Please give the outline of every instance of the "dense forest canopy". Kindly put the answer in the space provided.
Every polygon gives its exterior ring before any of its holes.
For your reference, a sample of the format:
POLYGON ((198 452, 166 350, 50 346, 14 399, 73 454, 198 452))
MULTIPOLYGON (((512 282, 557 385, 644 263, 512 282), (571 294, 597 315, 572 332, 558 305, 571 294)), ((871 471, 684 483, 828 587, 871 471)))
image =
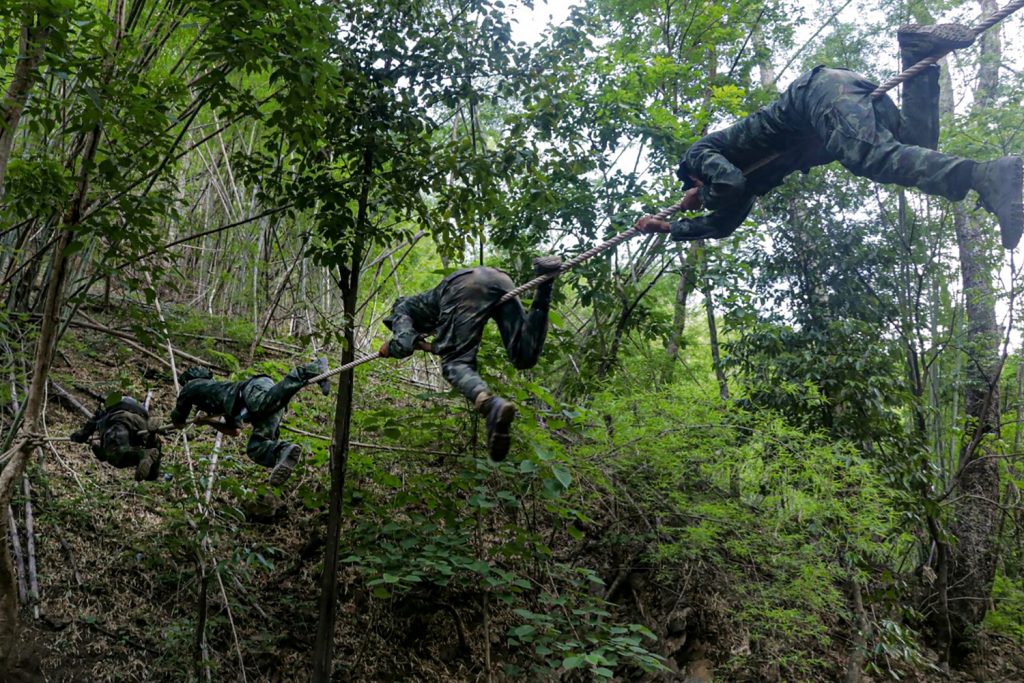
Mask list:
MULTIPOLYGON (((486 325, 476 367, 491 392, 516 405, 508 458, 489 459, 495 421, 449 387, 453 374, 434 353, 384 359, 396 300, 426 292, 465 267, 499 267, 517 284, 533 279, 536 256, 578 256, 684 196, 675 170, 691 144, 773 102, 790 83, 817 65, 854 70, 877 84, 899 72, 898 26, 952 21, 970 25, 1001 7, 997 1, 829 2, 586 0, 552 6, 553 24, 531 24, 547 5, 486 0, 7 0, 0 4, 0 474, 0 679, 13 681, 566 680, 721 681, 1024 680, 1024 554, 1021 449, 1024 395, 1018 265, 986 210, 857 176, 836 162, 787 176, 730 237, 676 241, 663 234, 637 234, 558 275, 542 354, 535 366, 515 356, 497 325, 486 325), (217 380, 281 379, 323 356, 332 368, 370 359, 331 378, 330 394, 298 389, 273 436, 300 446, 288 481, 276 486, 246 440, 261 427, 252 396, 239 438, 200 423, 163 431, 159 467, 138 480, 69 438, 98 408, 130 396, 146 404, 152 425, 171 423, 186 367, 206 367, 217 380)), ((1024 12, 940 60, 941 151, 981 161, 1024 154, 1024 12)), ((522 294, 530 315, 546 306, 545 287, 522 294)))

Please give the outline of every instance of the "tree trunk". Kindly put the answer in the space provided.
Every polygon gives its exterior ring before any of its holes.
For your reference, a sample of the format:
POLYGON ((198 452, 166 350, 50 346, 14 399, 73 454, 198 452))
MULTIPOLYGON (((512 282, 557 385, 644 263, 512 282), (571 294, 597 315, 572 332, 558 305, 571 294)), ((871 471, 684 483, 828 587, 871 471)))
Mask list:
MULTIPOLYGON (((329 513, 316 640, 314 644, 312 682, 327 683, 331 680, 337 595, 337 558, 340 535, 344 488, 349 448, 354 381, 354 370, 350 369, 339 376, 333 436, 330 452, 331 483, 329 513)), ((342 353, 342 365, 351 362, 355 354, 355 326, 360 268, 364 239, 369 229, 368 220, 369 192, 372 181, 373 151, 367 148, 363 157, 363 178, 358 203, 356 229, 350 264, 341 268, 342 276, 339 280, 344 308, 346 345, 342 353)))
MULTIPOLYGON (((991 241, 989 221, 978 221, 960 202, 953 211, 965 300, 965 351, 968 356, 965 411, 968 422, 967 437, 960 450, 957 470, 953 480, 953 512, 950 532, 955 541, 949 546, 948 603, 948 647, 952 656, 957 656, 965 645, 972 627, 982 622, 988 608, 998 557, 997 537, 1000 517, 998 460, 990 450, 994 445, 982 436, 999 434, 998 378, 1002 365, 1000 354, 1001 332, 995 311, 996 291, 992 273, 992 258, 986 247, 991 241)), ((981 53, 974 107, 990 105, 998 80, 998 69, 1001 51, 997 27, 980 38, 981 53)), ((982 0, 982 13, 987 14, 998 8, 995 0, 982 0)))
POLYGON ((15 62, 13 79, 0 105, 0 197, 4 196, 6 172, 19 122, 31 90, 36 80, 36 72, 45 52, 45 48, 51 29, 45 16, 39 15, 33 17, 28 14, 22 27, 19 53, 15 62))
POLYGON ((721 400, 727 401, 730 397, 727 380, 721 362, 714 303, 712 286, 708 274, 707 261, 708 257, 704 241, 698 241, 701 254, 701 290, 705 300, 705 306, 707 314, 709 334, 709 341, 713 365, 719 387, 721 400))
POLYGON ((685 250, 681 244, 677 244, 677 248, 681 265, 679 282, 677 286, 674 304, 674 312, 672 329, 667 348, 667 352, 672 360, 677 360, 682 336, 685 330, 686 318, 686 308, 688 297, 696 287, 696 262, 698 251, 696 243, 691 242, 685 250))

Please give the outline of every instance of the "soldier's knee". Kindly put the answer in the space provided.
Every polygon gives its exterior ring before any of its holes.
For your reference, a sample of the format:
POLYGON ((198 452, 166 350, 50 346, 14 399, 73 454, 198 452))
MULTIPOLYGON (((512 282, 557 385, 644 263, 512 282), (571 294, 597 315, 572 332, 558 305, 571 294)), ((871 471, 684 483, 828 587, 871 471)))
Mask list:
POLYGON ((271 467, 276 463, 275 454, 277 442, 264 440, 258 440, 250 439, 247 445, 246 451, 247 455, 251 460, 260 465, 266 467, 271 467))
POLYGON ((446 363, 442 365, 442 376, 450 383, 454 383, 470 369, 464 363, 446 363))

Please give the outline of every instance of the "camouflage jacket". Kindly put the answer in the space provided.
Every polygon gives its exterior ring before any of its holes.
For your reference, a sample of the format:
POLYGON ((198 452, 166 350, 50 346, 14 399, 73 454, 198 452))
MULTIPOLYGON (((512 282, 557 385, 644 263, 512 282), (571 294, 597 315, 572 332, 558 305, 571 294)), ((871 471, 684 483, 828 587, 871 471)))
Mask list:
POLYGON ((170 416, 171 421, 175 424, 185 423, 194 408, 213 416, 222 414, 228 427, 241 427, 240 415, 245 406, 244 401, 240 398, 242 389, 249 380, 239 382, 223 381, 208 379, 193 379, 182 387, 170 416))
MULTIPOLYGON (((465 275, 476 272, 479 268, 465 268, 452 273, 446 277, 433 289, 408 297, 401 297, 395 303, 389 315, 382 321, 394 334, 388 345, 388 353, 390 357, 403 358, 415 352, 417 341, 430 335, 435 335, 434 344, 435 348, 447 348, 458 346, 457 339, 445 339, 443 334, 455 335, 458 326, 442 326, 443 319, 456 315, 473 315, 494 305, 497 299, 474 300, 469 303, 471 309, 443 310, 442 300, 447 292, 459 287, 465 275)), ((495 291, 494 295, 499 297, 502 292, 495 291)))
POLYGON ((835 161, 808 122, 816 103, 809 103, 807 95, 812 79, 827 79, 840 70, 819 66, 798 78, 772 103, 727 128, 706 135, 688 149, 679 171, 700 179, 704 184, 700 191, 703 207, 712 213, 672 223, 672 237, 677 240, 726 237, 739 227, 752 209, 755 199, 781 184, 786 176, 798 170, 806 173, 812 167, 835 161))
POLYGON ((96 412, 81 428, 69 437, 73 442, 84 443, 95 433, 101 434, 112 424, 123 424, 135 435, 150 428, 149 421, 149 414, 145 407, 132 397, 122 396, 121 401, 110 407, 101 407, 96 412))

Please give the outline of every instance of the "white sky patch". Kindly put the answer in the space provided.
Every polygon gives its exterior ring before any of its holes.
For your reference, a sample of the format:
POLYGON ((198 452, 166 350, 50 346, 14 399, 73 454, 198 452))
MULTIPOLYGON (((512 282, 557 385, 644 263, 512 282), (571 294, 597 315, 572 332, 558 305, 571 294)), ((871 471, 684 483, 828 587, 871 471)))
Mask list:
POLYGON ((512 33, 512 39, 529 43, 536 43, 546 34, 549 26, 562 24, 568 17, 571 7, 581 3, 570 0, 535 0, 532 9, 521 4, 515 7, 511 13, 514 22, 512 33))

